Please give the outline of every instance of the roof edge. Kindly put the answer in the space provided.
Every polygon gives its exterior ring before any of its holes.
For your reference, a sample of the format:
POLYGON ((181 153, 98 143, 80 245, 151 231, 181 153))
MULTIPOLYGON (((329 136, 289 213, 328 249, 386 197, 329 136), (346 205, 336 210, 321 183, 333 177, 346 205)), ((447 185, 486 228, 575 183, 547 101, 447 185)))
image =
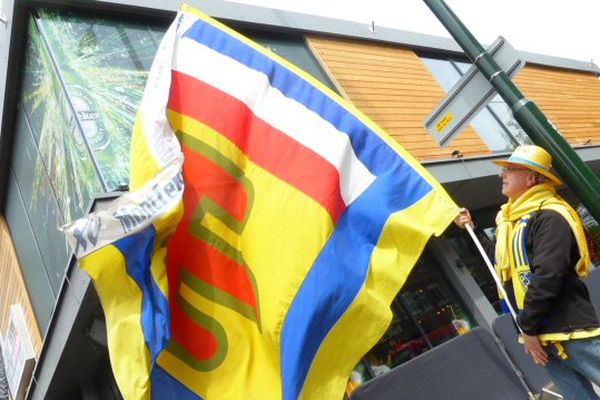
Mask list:
MULTIPOLYGON (((405 46, 422 50, 447 52, 464 55, 463 51, 455 41, 451 38, 402 30, 394 28, 374 26, 358 22, 263 7, 226 1, 204 0, 196 0, 190 2, 215 18, 273 27, 291 29, 302 32, 323 34, 350 39, 360 39, 405 46)), ((523 51, 519 51, 526 63, 579 71, 588 72, 600 76, 600 69, 595 63, 523 51)))
MULTIPOLYGON (((285 29, 306 33, 324 34, 349 39, 358 39, 404 46, 420 50, 445 52, 464 55, 463 51, 454 40, 450 38, 386 27, 373 26, 369 24, 284 10, 233 2, 228 0, 188 0, 189 4, 200 9, 207 14, 221 20, 280 30, 285 29)), ((67 4, 75 8, 79 4, 96 5, 108 10, 112 7, 127 6, 146 10, 153 9, 159 12, 176 12, 178 8, 178 3, 171 0, 110 0, 92 1, 52 0, 54 4, 67 4)), ((524 62, 558 68, 587 72, 600 76, 600 69, 595 63, 521 51, 524 62)), ((49 2, 48 0, 41 0, 40 3, 49 2)))

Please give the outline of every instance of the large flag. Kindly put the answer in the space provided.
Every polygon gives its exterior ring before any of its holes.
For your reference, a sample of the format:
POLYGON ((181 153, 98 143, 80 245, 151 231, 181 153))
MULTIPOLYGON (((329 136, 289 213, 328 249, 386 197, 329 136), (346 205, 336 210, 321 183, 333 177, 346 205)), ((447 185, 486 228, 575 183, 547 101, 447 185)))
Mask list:
POLYGON ((420 164, 363 114, 318 81, 276 55, 189 6, 184 6, 166 35, 155 59, 135 126, 132 144, 131 191, 108 209, 81 219, 65 228, 84 269, 92 276, 106 314, 111 362, 118 385, 126 399, 341 399, 352 368, 384 333, 391 319, 390 305, 432 234, 439 235, 457 214, 459 208, 420 164))

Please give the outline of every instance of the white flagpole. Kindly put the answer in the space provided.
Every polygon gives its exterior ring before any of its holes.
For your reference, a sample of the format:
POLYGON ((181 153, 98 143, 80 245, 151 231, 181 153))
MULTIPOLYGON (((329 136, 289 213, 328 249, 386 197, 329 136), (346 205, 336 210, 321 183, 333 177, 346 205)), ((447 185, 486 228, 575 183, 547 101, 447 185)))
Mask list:
POLYGON ((473 231, 473 227, 469 224, 465 224, 465 228, 466 228, 473 241, 477 247, 487 266, 499 290, 504 298, 506 303, 513 318, 518 328, 521 335, 523 332, 518 323, 517 319, 517 315, 510 302, 504 287, 491 262, 480 242, 473 231))
MULTIPOLYGON (((523 332, 517 321, 517 315, 510 302, 503 285, 483 247, 473 231, 471 224, 465 224, 465 227, 477 247, 489 270, 499 290, 503 296, 519 332, 522 336, 523 332)), ((536 399, 536 396, 532 392, 528 385, 525 381, 522 372, 516 367, 511 358, 506 351, 503 343, 499 339, 495 339, 504 354, 511 367, 518 377, 521 383, 525 389, 528 395, 530 400, 536 399)))

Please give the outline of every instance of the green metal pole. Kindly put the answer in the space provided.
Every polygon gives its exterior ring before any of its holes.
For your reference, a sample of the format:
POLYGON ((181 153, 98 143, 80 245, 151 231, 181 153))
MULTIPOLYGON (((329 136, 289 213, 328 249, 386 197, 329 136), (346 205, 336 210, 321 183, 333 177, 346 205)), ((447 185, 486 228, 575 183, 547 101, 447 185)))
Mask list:
POLYGON ((515 119, 535 144, 540 146, 547 150, 553 157, 553 165, 562 177, 564 181, 575 193, 596 220, 600 222, 600 180, 594 173, 581 159, 535 103, 524 96, 516 86, 446 4, 443 0, 424 0, 424 1, 472 61, 494 87, 510 108, 515 119))

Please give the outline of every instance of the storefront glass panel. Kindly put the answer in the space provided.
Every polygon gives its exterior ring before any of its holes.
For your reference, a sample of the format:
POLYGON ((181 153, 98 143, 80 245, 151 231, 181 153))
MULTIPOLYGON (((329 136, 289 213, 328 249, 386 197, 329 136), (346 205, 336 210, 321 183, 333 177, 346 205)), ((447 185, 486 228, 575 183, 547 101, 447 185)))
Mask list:
POLYGON ((521 144, 533 144, 533 142, 513 117, 509 107, 499 95, 496 95, 490 102, 488 106, 502 123, 505 127, 509 129, 513 137, 521 144))
MULTIPOLYGON (((29 43, 26 55, 25 71, 23 77, 21 104, 25 112, 18 114, 17 125, 29 125, 36 142, 35 154, 39 154, 35 164, 22 168, 34 168, 33 180, 28 184, 38 188, 46 178, 50 177, 52 187, 66 221, 82 216, 94 195, 103 191, 97 172, 81 132, 78 128, 74 116, 62 87, 59 77, 56 73, 49 53, 35 23, 31 20, 28 31, 29 43)), ((29 206, 34 209, 38 207, 37 202, 44 200, 35 196, 29 206)))
MULTIPOLYGON (((369 373, 368 379, 385 373, 397 366, 461 334, 468 332, 475 324, 444 277, 441 268, 429 254, 425 252, 415 266, 401 291, 394 300, 392 304, 393 319, 387 331, 380 340, 365 356, 355 373, 364 365, 369 373)), ((359 374, 353 376, 356 378, 363 375, 359 374)))
POLYGON ((600 267, 600 225, 583 204, 578 202, 574 206, 582 221, 587 242, 590 258, 593 265, 591 268, 596 268, 600 267))
POLYGON ((141 100, 146 78, 157 49, 156 28, 152 31, 144 24, 108 21, 100 17, 88 17, 67 13, 41 10, 36 20, 42 40, 46 43, 58 79, 67 98, 68 106, 75 116, 75 123, 83 135, 100 176, 104 191, 109 192, 128 185, 129 175, 129 153, 131 132, 137 108, 141 100))
POLYGON ((96 195, 128 184, 129 144, 135 113, 143 92, 146 76, 164 28, 124 22, 108 22, 98 17, 84 17, 62 12, 40 10, 30 18, 20 97, 18 101, 12 167, 15 175, 8 188, 6 216, 26 282, 40 327, 45 330, 57 294, 64 278, 64 271, 71 253, 60 227, 65 223, 84 215, 96 195))
POLYGON ((246 34, 253 40, 307 72, 322 83, 335 91, 336 89, 313 55, 308 48, 303 38, 299 36, 266 34, 250 32, 246 34))
POLYGON ((502 313, 498 292, 494 279, 491 274, 477 249, 469 237, 462 235, 456 237, 448 238, 460 261, 467 269, 487 299, 498 314, 502 313))
MULTIPOLYGON (((84 214, 92 198, 97 194, 127 187, 129 179, 129 158, 131 131, 137 108, 141 100, 148 71, 166 27, 130 22, 108 20, 98 16, 88 16, 53 10, 38 10, 36 16, 31 19, 28 34, 29 40, 21 101, 30 122, 66 221, 70 221, 84 214), (71 176, 76 170, 77 176, 71 176)), ((328 85, 332 86, 300 36, 278 36, 260 33, 248 33, 258 42, 306 70, 328 85)))
MULTIPOLYGON (((43 265, 51 284, 54 294, 58 293, 63 277, 70 251, 62 233, 59 229, 65 222, 57 203, 51 183, 44 164, 40 157, 33 137, 23 113, 19 112, 20 118, 17 119, 17 131, 14 148, 13 159, 13 166, 21 199, 27 210, 27 218, 43 261, 43 265), (33 164, 35 168, 31 168, 33 164)), ((21 252, 31 251, 33 246, 32 242, 19 243, 15 241, 16 248, 24 247, 21 252)), ((23 265, 23 268, 38 268, 37 266, 23 265)))
POLYGON ((27 206, 23 203, 14 171, 10 169, 9 174, 5 210, 6 220, 20 265, 38 325, 41 331, 46 332, 54 305, 55 294, 52 290, 46 269, 42 267, 44 265, 40 252, 35 245, 36 239, 27 220, 27 206))
POLYGON ((518 144, 503 125, 499 123, 498 119, 492 113, 489 108, 485 107, 471 120, 471 124, 475 130, 479 133, 485 143, 492 152, 505 152, 514 149, 518 144))

